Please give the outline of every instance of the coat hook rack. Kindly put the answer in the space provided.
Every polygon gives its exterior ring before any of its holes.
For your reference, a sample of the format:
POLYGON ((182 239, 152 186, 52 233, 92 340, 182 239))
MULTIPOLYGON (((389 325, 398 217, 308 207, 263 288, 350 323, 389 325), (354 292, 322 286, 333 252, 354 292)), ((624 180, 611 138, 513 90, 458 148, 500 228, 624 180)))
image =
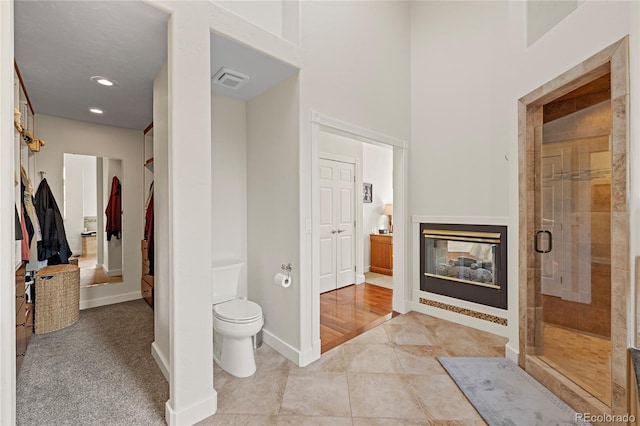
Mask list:
POLYGON ((39 171, 38 173, 40 176, 41 181, 43 178, 44 180, 44 175, 47 173, 44 171, 39 171))

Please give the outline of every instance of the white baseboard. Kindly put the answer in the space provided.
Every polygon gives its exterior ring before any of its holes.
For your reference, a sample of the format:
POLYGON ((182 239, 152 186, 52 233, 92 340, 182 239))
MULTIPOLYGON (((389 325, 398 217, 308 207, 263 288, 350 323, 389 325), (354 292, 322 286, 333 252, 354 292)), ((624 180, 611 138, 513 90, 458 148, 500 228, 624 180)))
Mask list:
POLYGON ((170 383, 169 365, 168 361, 159 350, 157 345, 155 341, 151 344, 151 353, 153 357, 165 378, 170 383))
POLYGON ((217 392, 212 388, 212 393, 194 404, 177 411, 171 405, 172 400, 170 398, 165 405, 165 420, 169 426, 178 425, 193 425, 215 414, 217 410, 217 392))
POLYGON ((511 360, 517 364, 518 362, 519 353, 519 349, 517 348, 513 348, 511 345, 511 341, 509 341, 505 346, 505 352, 506 358, 507 358, 511 360))
POLYGON ((356 277, 356 284, 360 284, 365 282, 365 275, 363 274, 357 274, 356 277))
POLYGON ((321 342, 322 341, 318 340, 313 343, 311 347, 307 350, 300 352, 300 362, 298 366, 303 367, 307 366, 320 358, 321 354, 321 342))
MULTIPOLYGON (((141 295, 139 291, 98 298, 94 298, 86 300, 82 300, 82 294, 85 289, 81 289, 81 293, 80 310, 102 306, 107 305, 141 299, 141 295)), ((92 288, 88 288, 85 290, 89 290, 92 288)))
POLYGON ((366 273, 370 272, 370 264, 369 266, 365 266, 364 269, 364 273, 366 273))
POLYGON ((109 277, 117 276, 121 276, 122 274, 122 269, 118 269, 108 270, 105 269, 105 274, 109 277))
POLYGON ((263 342, 292 362, 299 366, 302 366, 303 357, 301 352, 279 338, 274 335, 266 329, 263 329, 263 342))

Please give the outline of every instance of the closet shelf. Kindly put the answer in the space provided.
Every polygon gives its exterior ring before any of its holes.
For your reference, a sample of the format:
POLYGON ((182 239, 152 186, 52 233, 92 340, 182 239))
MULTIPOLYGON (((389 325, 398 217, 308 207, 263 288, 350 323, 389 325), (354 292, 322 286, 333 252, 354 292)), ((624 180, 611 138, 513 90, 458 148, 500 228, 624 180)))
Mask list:
POLYGON ((152 172, 153 172, 153 166, 154 158, 152 157, 145 162, 144 166, 149 170, 152 172))

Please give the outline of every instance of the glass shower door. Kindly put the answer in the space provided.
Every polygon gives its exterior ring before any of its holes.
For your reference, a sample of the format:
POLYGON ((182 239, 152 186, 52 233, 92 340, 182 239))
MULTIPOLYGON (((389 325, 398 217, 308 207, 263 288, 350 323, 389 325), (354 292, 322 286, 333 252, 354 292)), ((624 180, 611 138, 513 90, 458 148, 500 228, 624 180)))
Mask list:
POLYGON ((609 135, 554 141, 542 140, 540 151, 538 225, 534 247, 540 258, 540 288, 542 307, 542 320, 537 322, 538 354, 544 361, 606 404, 611 405, 610 372, 611 271, 610 236, 611 210, 611 159, 609 135))

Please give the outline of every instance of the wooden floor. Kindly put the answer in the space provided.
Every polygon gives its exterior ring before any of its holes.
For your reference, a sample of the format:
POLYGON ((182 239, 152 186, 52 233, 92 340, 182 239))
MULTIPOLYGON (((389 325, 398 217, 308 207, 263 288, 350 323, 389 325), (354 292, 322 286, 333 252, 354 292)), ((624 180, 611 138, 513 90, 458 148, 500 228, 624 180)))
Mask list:
POLYGON ((325 352, 392 318, 392 290, 371 284, 352 285, 320 294, 320 325, 321 353, 325 352))
POLYGON ((80 288, 106 284, 123 282, 123 278, 122 275, 108 277, 102 268, 96 268, 96 257, 81 257, 78 258, 78 265, 80 269, 80 288))
POLYGON ((611 374, 610 365, 611 343, 609 339, 604 338, 549 324, 544 324, 544 355, 539 358, 548 364, 607 405, 611 407, 611 374))

